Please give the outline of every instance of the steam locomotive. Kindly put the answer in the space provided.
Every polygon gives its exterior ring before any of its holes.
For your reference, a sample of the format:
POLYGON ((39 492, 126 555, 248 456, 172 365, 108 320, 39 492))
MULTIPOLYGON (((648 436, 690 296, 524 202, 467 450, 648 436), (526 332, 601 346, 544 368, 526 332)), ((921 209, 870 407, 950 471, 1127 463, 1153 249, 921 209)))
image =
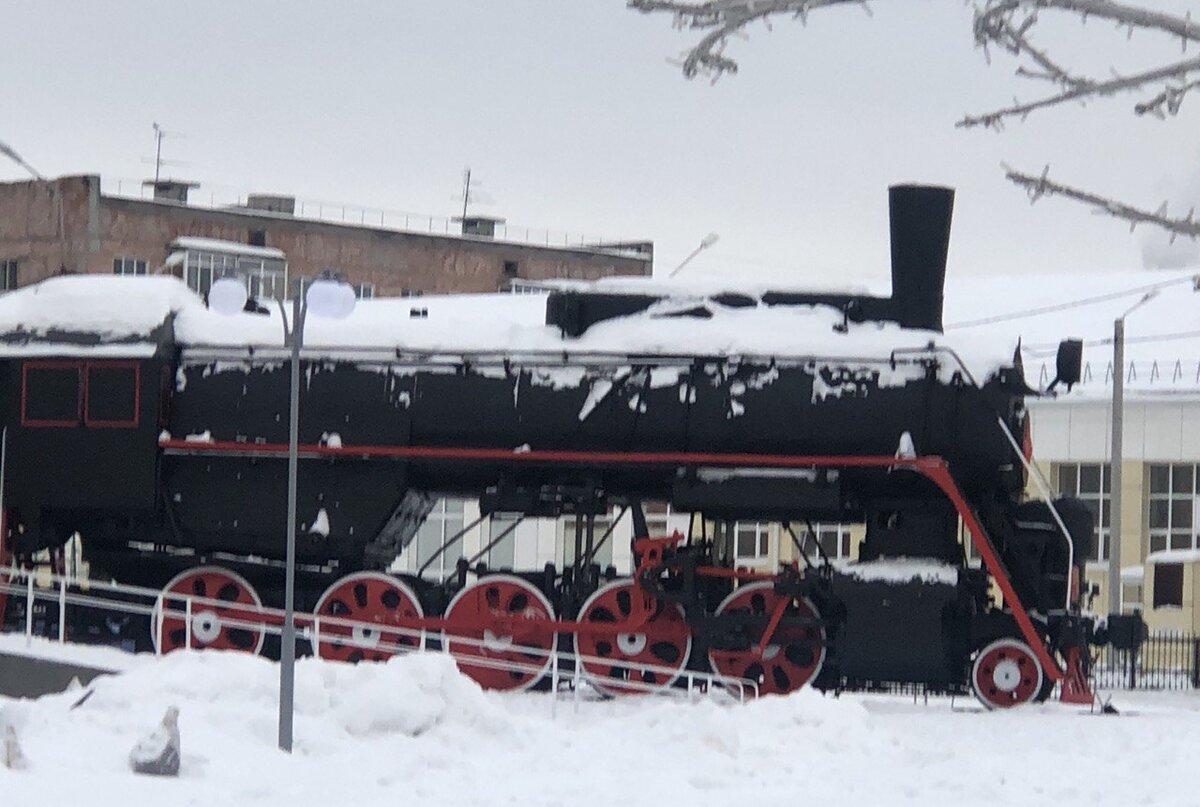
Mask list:
MULTIPOLYGON (((1012 345, 956 347, 941 335, 942 296, 953 192, 943 188, 898 185, 890 190, 893 295, 734 289, 694 291, 649 283, 565 284, 545 296, 488 295, 363 302, 347 320, 306 322, 299 404, 296 575, 298 608, 331 622, 313 644, 322 656, 353 661, 383 659, 403 645, 448 644, 465 672, 489 688, 518 689, 543 684, 552 650, 569 648, 593 687, 611 694, 669 687, 687 669, 709 668, 762 694, 895 681, 975 694, 991 708, 1045 699, 1059 681, 1063 699, 1089 703, 1088 648, 1109 637, 1084 610, 1078 584, 1093 529, 1088 511, 1071 498, 1026 502, 1028 389, 1012 345), (576 518, 578 548, 569 568, 491 569, 463 557, 447 580, 388 571, 440 496, 478 497, 482 513, 576 518), (797 546, 797 561, 768 572, 737 568, 728 534, 707 527, 740 519, 778 521, 797 546), (633 512, 635 569, 627 578, 596 566, 596 518, 618 506, 633 512), (831 563, 809 539, 816 521, 866 524, 855 563, 831 563), (649 535, 642 504, 653 500, 693 514, 690 534, 649 535), (982 560, 968 559, 966 535, 982 560)), ((288 335, 280 312, 252 304, 236 315, 221 315, 172 278, 62 277, 0 298, 0 487, 4 557, 20 564, 77 536, 94 575, 163 591, 159 612, 141 638, 165 651, 187 646, 262 651, 270 619, 254 615, 282 602, 289 411, 288 335), (182 597, 199 599, 185 615, 161 606, 182 597)), ((1077 381, 1078 354, 1060 355, 1062 381, 1077 381)))

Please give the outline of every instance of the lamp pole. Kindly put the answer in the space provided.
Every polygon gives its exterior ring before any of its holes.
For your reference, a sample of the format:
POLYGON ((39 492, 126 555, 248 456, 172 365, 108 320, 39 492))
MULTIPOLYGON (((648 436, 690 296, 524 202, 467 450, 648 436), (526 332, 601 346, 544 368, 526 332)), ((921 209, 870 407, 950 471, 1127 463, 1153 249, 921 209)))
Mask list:
POLYGON ((1124 331, 1125 319, 1138 308, 1158 295, 1158 290, 1152 290, 1144 295, 1132 306, 1114 321, 1113 354, 1113 377, 1110 466, 1110 534, 1108 560, 1109 614, 1120 614, 1122 597, 1121 562, 1121 499, 1123 448, 1124 363, 1124 331))
POLYGON ((703 239, 692 252, 685 257, 683 261, 668 274, 668 278, 672 278, 677 274, 698 255, 704 250, 709 248, 719 240, 719 236, 715 233, 711 233, 703 239))
POLYGON ((285 752, 292 752, 293 738, 295 660, 295 627, 294 608, 298 458, 299 396, 300 388, 300 355, 303 339, 305 309, 300 279, 296 279, 293 290, 292 321, 289 337, 291 351, 289 401, 289 436, 288 459, 284 619, 281 637, 280 688, 278 738, 278 747, 285 752))
MULTIPOLYGON (((278 302, 284 326, 285 342, 290 348, 289 425, 284 620, 281 633, 280 686, 278 733, 278 748, 291 753, 293 742, 295 661, 295 580, 297 509, 299 404, 300 390, 300 357, 306 318, 309 313, 325 318, 342 319, 354 310, 356 303, 353 289, 331 270, 324 270, 306 287, 298 277, 293 284, 291 325, 289 329, 283 301, 278 302)), ((232 274, 215 280, 208 293, 209 307, 227 316, 241 315, 247 302, 247 286, 244 278, 232 274)))

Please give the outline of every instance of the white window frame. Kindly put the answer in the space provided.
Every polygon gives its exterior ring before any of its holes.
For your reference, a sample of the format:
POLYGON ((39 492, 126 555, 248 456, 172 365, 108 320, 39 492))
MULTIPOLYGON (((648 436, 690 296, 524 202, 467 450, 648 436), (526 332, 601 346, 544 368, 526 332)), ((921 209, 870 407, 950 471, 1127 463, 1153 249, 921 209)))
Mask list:
POLYGON ((1174 549, 1197 549, 1200 545, 1197 522, 1200 518, 1200 485, 1197 478, 1200 474, 1200 464, 1190 463, 1149 463, 1147 467, 1147 548, 1150 553, 1174 549), (1167 481, 1165 490, 1155 490, 1155 472, 1166 469, 1167 481), (1190 484, 1181 479, 1186 470, 1191 475, 1190 484), (1163 518, 1156 517, 1161 513, 1163 518))
MULTIPOLYGON (((408 571, 416 575, 428 556, 421 553, 421 533, 436 524, 439 541, 435 551, 445 546, 447 540, 466 526, 465 507, 466 500, 450 498, 437 500, 406 550, 407 562, 400 564, 408 571), (447 529, 452 524, 454 529, 447 529)), ((454 568, 457 558, 448 559, 449 552, 441 551, 438 557, 426 572, 442 579, 454 568)))
POLYGON ((1107 563, 1109 555, 1108 549, 1111 532, 1110 517, 1111 499, 1111 472, 1109 463, 1095 462, 1054 463, 1053 469, 1054 479, 1061 495, 1073 497, 1093 506, 1097 516, 1092 538, 1093 552, 1087 561, 1097 563, 1107 563), (1083 489, 1084 468, 1099 470, 1099 490, 1083 489), (1068 471, 1074 476, 1074 484, 1067 484, 1063 474, 1068 471))
POLYGON ((144 276, 148 274, 148 261, 136 258, 121 256, 114 259, 113 263, 114 267, 114 275, 125 276, 144 276))
POLYGON ((9 291, 17 289, 18 279, 18 273, 19 261, 16 259, 7 259, 5 260, 0 260, 0 291, 9 291))
MULTIPOLYGON (((612 530, 592 560, 593 564, 598 564, 602 570, 614 564, 614 544, 618 530, 613 521, 615 515, 610 511, 594 516, 593 538, 597 541, 613 526, 612 530)), ((574 564, 575 529, 576 515, 566 515, 558 519, 557 537, 560 549, 557 555, 561 562, 561 568, 571 568, 574 564)), ((587 517, 585 515, 582 525, 584 540, 582 546, 586 550, 587 517)))
POLYGON ((771 537, 771 523, 758 521, 750 522, 737 521, 733 526, 733 552, 736 563, 762 564, 773 562, 774 546, 771 537), (749 537, 754 551, 750 553, 742 553, 742 539, 744 533, 749 537))
POLYGON ((814 537, 822 549, 823 553, 831 560, 849 560, 852 555, 852 525, 848 523, 834 522, 818 522, 813 524, 814 537), (836 551, 830 552, 827 545, 831 539, 836 551))

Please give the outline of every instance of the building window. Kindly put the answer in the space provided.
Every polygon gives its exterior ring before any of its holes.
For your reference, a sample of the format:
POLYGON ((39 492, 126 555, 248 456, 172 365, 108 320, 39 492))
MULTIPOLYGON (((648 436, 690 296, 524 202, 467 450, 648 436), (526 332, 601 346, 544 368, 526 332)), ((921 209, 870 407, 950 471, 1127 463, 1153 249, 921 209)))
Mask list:
POLYGON ((831 560, 838 560, 849 559, 851 555, 851 528, 849 524, 833 523, 818 523, 812 526, 823 554, 831 560))
POLYGON ((1180 607, 1183 603, 1183 563, 1160 563, 1153 566, 1153 607, 1180 607))
POLYGON ((199 294, 206 296, 214 280, 230 274, 245 279, 249 297, 286 300, 286 264, 280 259, 193 250, 186 251, 184 279, 188 286, 199 294))
POLYGON ((408 551, 410 562, 407 569, 416 574, 434 555, 438 556, 426 571, 428 576, 441 578, 454 569, 455 563, 461 552, 441 551, 446 542, 461 532, 464 526, 464 499, 442 499, 437 501, 417 532, 408 551))
POLYGON ((1089 463, 1068 463, 1057 465, 1058 488, 1061 494, 1078 498, 1092 512, 1094 529, 1088 561, 1107 561, 1110 529, 1110 468, 1109 464, 1089 463))
MULTIPOLYGON (((593 554, 590 563, 599 565, 603 569, 613 564, 613 550, 615 535, 611 533, 604 537, 613 525, 611 515, 605 514, 594 517, 593 534, 593 554), (603 544, 599 543, 603 538, 603 544)), ((575 564, 576 534, 577 521, 575 516, 567 516, 560 519, 561 545, 563 549, 562 556, 564 569, 575 564)), ((583 552, 587 552, 587 517, 581 520, 580 547, 583 552)))
POLYGON ((551 287, 533 282, 520 281, 514 280, 509 285, 509 292, 513 294, 524 295, 545 295, 550 293, 551 287))
POLYGON ((738 561, 755 562, 770 561, 770 524, 763 522, 736 522, 735 527, 735 556, 738 561))
POLYGON ((0 260, 0 291, 9 291, 17 288, 18 278, 18 261, 14 260, 0 260))
POLYGON ((375 297, 375 284, 371 283, 359 283, 353 285, 354 292, 357 299, 371 299, 375 297))
POLYGON ((148 271, 147 261, 134 258, 124 257, 119 257, 114 259, 113 264, 113 273, 116 275, 131 275, 142 276, 147 275, 148 271))
POLYGON ((507 260, 503 262, 503 272, 506 277, 516 277, 519 271, 519 265, 517 261, 513 260, 507 260))
POLYGON ((1197 486, 1197 477, 1200 467, 1195 464, 1151 464, 1149 468, 1149 552, 1157 552, 1167 550, 1193 549, 1197 547, 1197 512, 1200 508, 1200 497, 1197 486))
POLYGON ((1143 591, 1142 583, 1123 583, 1122 588, 1121 607, 1122 613, 1131 613, 1142 610, 1143 591))
POLYGON ((514 567, 517 529, 512 526, 521 520, 521 515, 513 513, 494 513, 489 520, 489 532, 487 538, 488 543, 492 542, 508 530, 506 535, 498 541, 489 549, 485 560, 487 567, 492 570, 510 570, 514 567))
POLYGON ((262 247, 266 246, 266 230, 250 230, 248 234, 248 244, 251 246, 262 247))

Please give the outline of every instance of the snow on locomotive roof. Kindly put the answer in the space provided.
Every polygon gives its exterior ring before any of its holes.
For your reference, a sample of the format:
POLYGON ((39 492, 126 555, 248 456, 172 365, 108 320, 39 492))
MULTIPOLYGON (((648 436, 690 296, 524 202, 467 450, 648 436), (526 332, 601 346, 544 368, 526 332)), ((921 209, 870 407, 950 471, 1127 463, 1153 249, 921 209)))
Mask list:
POLYGON ((162 329, 170 314, 189 309, 204 310, 204 303, 177 278, 163 276, 64 276, 52 278, 0 296, 0 355, 101 355, 150 356, 157 349, 157 333, 162 329))
MULTIPOLYGON (((363 300, 345 320, 330 320, 310 315, 305 328, 306 354, 359 356, 364 351, 435 353, 590 353, 614 355, 818 357, 885 360, 896 350, 922 350, 931 344, 953 348, 980 382, 1011 360, 1016 339, 968 335, 949 338, 935 332, 904 329, 890 322, 844 323, 842 313, 828 306, 777 306, 729 307, 709 302, 710 318, 679 316, 695 305, 695 297, 663 300, 642 312, 595 324, 578 338, 564 337, 557 327, 546 325, 545 295, 466 294, 363 300)), ((267 305, 267 312, 226 315, 211 310, 175 277, 62 276, 0 296, 0 355, 152 354, 160 337, 155 335, 173 316, 174 341, 185 346, 224 349, 284 347, 284 328, 279 306, 267 305)))

